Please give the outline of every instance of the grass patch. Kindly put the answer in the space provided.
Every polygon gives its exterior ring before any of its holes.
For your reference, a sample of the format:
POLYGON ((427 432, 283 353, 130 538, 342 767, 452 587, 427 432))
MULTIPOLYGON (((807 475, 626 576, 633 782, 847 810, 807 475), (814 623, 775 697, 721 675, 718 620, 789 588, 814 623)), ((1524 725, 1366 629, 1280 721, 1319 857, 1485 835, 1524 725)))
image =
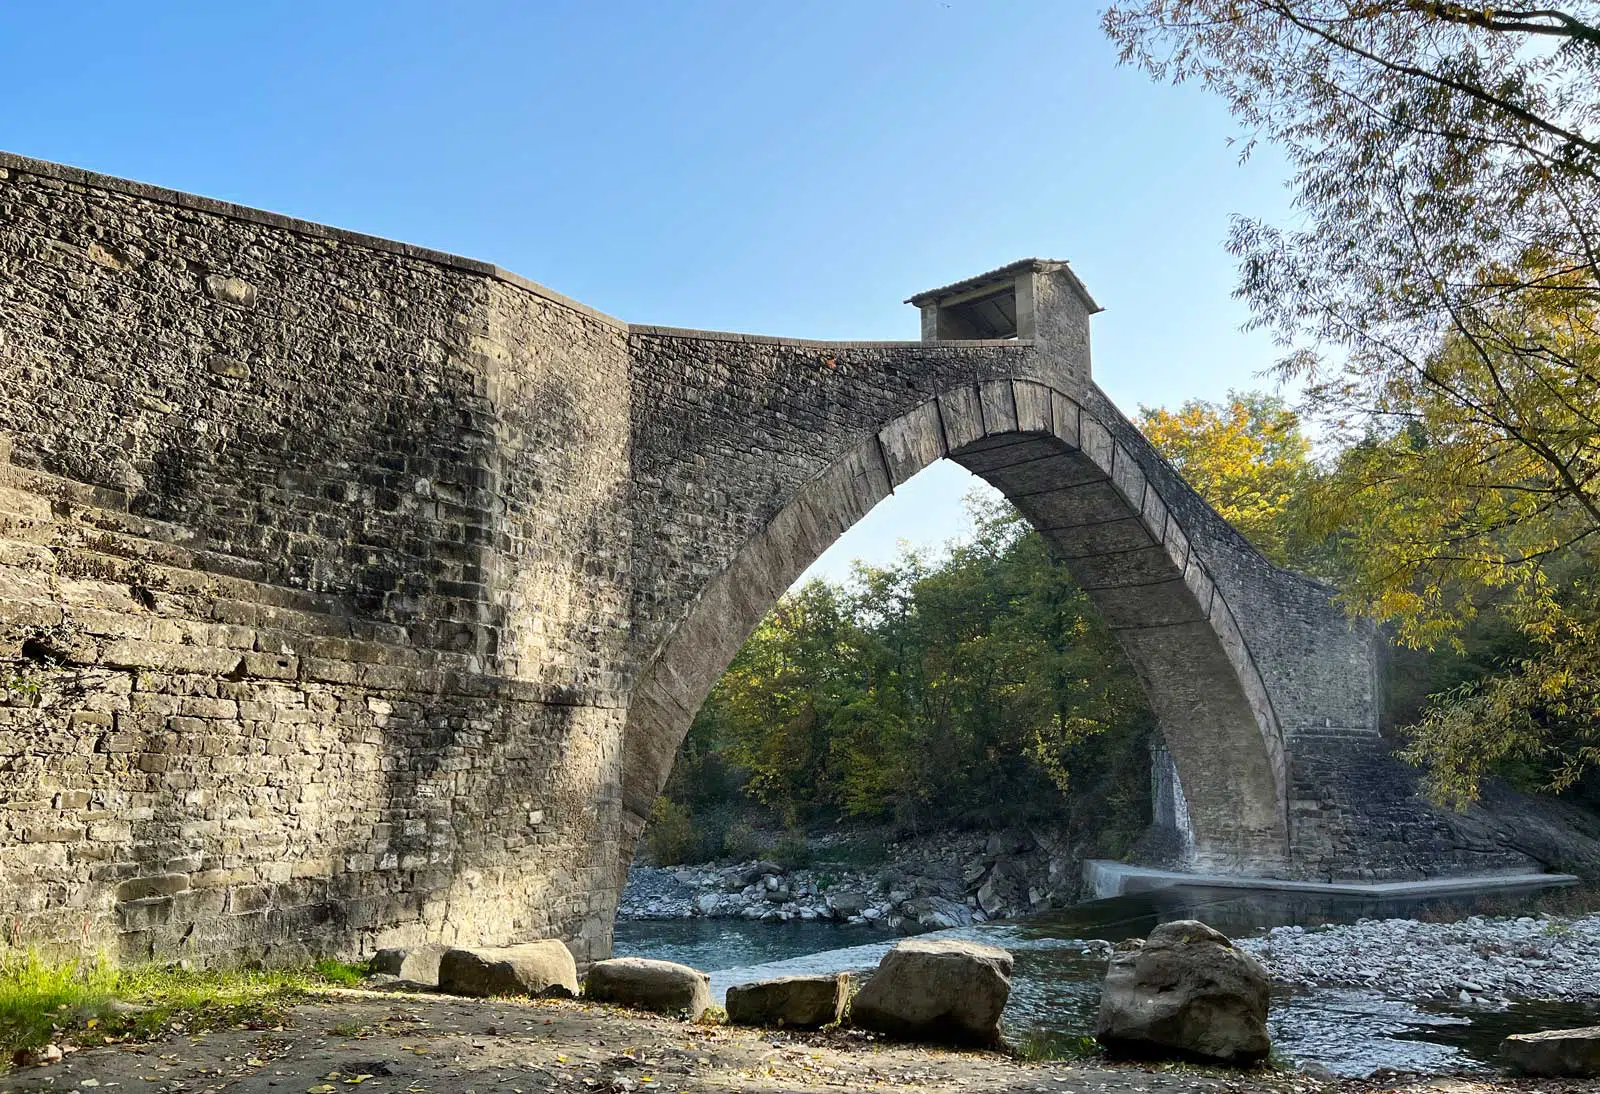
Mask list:
POLYGON ((81 965, 77 962, 49 963, 31 952, 0 959, 0 1048, 7 1056, 47 1044, 63 1026, 94 1022, 106 1013, 115 996, 116 974, 97 966, 81 965))
POLYGON ((150 966, 119 968, 100 960, 49 961, 30 951, 0 955, 0 1054, 15 1061, 51 1042, 97 1043, 151 1037, 168 1031, 187 1032, 223 1027, 272 1028, 282 1025, 291 1005, 328 986, 347 986, 360 981, 360 968, 337 961, 320 961, 310 968, 271 970, 188 970, 150 966))
POLYGON ((316 961, 312 967, 315 974, 327 983, 343 986, 356 986, 364 979, 369 970, 365 964, 357 965, 330 958, 316 961))
POLYGON ((1016 1059, 1027 1062, 1064 1061, 1082 1061, 1102 1058, 1103 1054, 1099 1044, 1092 1036, 1033 1030, 1010 1043, 1010 1050, 1016 1059))

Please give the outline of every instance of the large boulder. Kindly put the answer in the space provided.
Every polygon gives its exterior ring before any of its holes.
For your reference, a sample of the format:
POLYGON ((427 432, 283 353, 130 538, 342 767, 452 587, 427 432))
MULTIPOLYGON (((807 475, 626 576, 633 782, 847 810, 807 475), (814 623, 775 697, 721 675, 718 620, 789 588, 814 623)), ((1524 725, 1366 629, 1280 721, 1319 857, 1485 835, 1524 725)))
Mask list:
POLYGON ((585 984, 585 995, 591 999, 664 1013, 685 1013, 690 1020, 697 1020, 711 1004, 708 974, 684 965, 671 962, 633 957, 603 960, 590 967, 585 984))
POLYGON ((509 947, 449 949, 439 958, 438 981, 441 990, 453 994, 472 996, 511 995, 550 995, 576 997, 579 992, 575 961, 565 944, 558 940, 548 939, 509 947))
POLYGON ((782 865, 761 859, 743 870, 739 879, 746 885, 762 882, 769 877, 783 877, 787 872, 782 865))
POLYGON ((1013 958, 1005 949, 954 940, 911 939, 898 944, 885 955, 873 975, 851 1003, 850 1024, 903 1039, 990 1046, 1000 1043, 999 1018, 1009 996, 1013 958))
POLYGON ((1566 1030, 1552 1030, 1508 1036, 1502 1043, 1500 1053, 1507 1066, 1516 1073, 1527 1076, 1561 1078, 1600 1078, 1600 1026, 1566 1030))
POLYGON ((371 961, 369 966, 372 972, 395 976, 403 980, 424 985, 433 986, 438 984, 440 963, 448 947, 441 945, 427 945, 418 947, 400 947, 380 949, 371 961))
POLYGON ((831 913, 838 918, 843 919, 862 914, 869 904, 867 896, 863 893, 851 891, 829 892, 826 898, 827 905, 831 913))
POLYGON ((727 990, 725 1004, 729 1022, 738 1024, 805 1029, 819 1027, 840 1021, 849 998, 850 976, 844 972, 829 976, 793 976, 731 986, 727 990))
POLYGON ((928 895, 903 902, 900 910, 903 915, 914 920, 922 929, 933 930, 970 926, 972 922, 971 911, 966 905, 937 895, 928 895))
POLYGON ((1264 969, 1253 957, 1235 948, 1227 937, 1198 921, 1184 920, 1158 925, 1142 945, 1120 950, 1111 959, 1104 985, 1095 1036, 1113 1054, 1138 1057, 1179 1057, 1232 1065, 1250 1065, 1265 1059, 1271 1046, 1266 1027, 1270 981, 1264 969))

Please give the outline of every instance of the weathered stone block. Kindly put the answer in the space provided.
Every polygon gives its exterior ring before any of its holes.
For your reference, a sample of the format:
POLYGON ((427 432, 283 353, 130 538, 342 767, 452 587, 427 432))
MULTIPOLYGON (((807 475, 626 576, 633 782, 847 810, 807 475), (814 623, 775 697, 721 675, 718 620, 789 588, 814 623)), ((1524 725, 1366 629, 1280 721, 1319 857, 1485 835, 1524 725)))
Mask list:
POLYGON ((224 277, 220 275, 210 275, 205 280, 205 288, 208 295, 217 301, 242 307, 251 307, 256 303, 259 293, 255 286, 237 277, 224 277))
POLYGON ((79 841, 86 837, 86 829, 83 825, 64 824, 29 827, 23 836, 24 842, 35 843, 54 843, 79 841))
POLYGON ((370 963, 372 971, 397 976, 403 980, 426 985, 439 985, 441 958, 450 948, 442 945, 425 945, 414 947, 393 947, 379 950, 370 963))
POLYGON ((812 1029, 839 1022, 849 999, 851 982, 850 974, 840 973, 832 976, 802 976, 786 977, 730 986, 726 994, 726 1010, 730 1023, 787 1028, 812 1029))
POLYGON ((1166 923, 1155 928, 1140 947, 1115 953, 1108 968, 1095 1037, 1114 1053, 1123 1055, 1192 1058, 1232 1065, 1250 1065, 1264 1059, 1271 1048, 1266 1026, 1270 982, 1263 968, 1251 956, 1233 947, 1225 936, 1202 923, 1187 920, 1166 923))
POLYGON ((951 940, 916 939, 898 943, 884 958, 850 1006, 850 1024, 901 1038, 962 1044, 995 1045, 1001 1041, 1000 1017, 1009 996, 1013 958, 1004 950, 974 943, 951 940))
POLYGON ((665 1013, 680 1014, 690 1021, 698 1020, 710 1005, 709 974, 678 963, 630 957, 597 962, 589 969, 584 985, 584 996, 594 1000, 665 1013))
POLYGON ((579 990, 575 961, 565 945, 558 940, 548 939, 509 947, 447 950, 439 959, 437 975, 440 989, 449 993, 476 996, 525 994, 578 996, 579 990))
POLYGON ((1501 1044, 1500 1056, 1515 1074, 1538 1077, 1571 1078, 1600 1078, 1600 1026, 1573 1029, 1553 1030, 1508 1036, 1501 1044))

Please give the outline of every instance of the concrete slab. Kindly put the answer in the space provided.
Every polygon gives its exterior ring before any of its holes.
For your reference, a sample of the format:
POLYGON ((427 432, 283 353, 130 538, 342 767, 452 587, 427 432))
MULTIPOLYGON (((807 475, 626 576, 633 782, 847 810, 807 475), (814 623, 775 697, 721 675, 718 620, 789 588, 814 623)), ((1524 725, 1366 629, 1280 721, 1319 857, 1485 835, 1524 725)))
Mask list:
POLYGON ((1389 882, 1334 881, 1319 882, 1162 870, 1106 860, 1087 860, 1084 865, 1085 890, 1096 899, 1178 886, 1229 888, 1346 896, 1387 897, 1415 897, 1575 885, 1581 880, 1576 875, 1544 873, 1507 873, 1389 882))

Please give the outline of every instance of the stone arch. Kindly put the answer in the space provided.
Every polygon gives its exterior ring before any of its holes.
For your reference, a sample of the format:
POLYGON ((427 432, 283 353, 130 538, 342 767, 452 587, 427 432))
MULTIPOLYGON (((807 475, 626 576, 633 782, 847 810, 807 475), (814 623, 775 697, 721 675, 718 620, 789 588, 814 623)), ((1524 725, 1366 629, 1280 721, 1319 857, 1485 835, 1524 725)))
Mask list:
POLYGON ((1289 858, 1284 734, 1232 609, 1191 544, 1177 512, 1129 445, 1128 423, 1109 422, 1055 386, 1034 380, 1004 379, 958 386, 916 407, 862 440, 805 484, 711 581, 644 666, 630 700, 624 740, 622 785, 626 836, 636 837, 666 780, 688 726, 722 671, 774 602, 825 549, 899 485, 939 458, 951 458, 999 489, 1044 536, 1099 608, 1133 664, 1156 713, 1183 785, 1195 834, 1192 867, 1236 873, 1282 873, 1289 858))

